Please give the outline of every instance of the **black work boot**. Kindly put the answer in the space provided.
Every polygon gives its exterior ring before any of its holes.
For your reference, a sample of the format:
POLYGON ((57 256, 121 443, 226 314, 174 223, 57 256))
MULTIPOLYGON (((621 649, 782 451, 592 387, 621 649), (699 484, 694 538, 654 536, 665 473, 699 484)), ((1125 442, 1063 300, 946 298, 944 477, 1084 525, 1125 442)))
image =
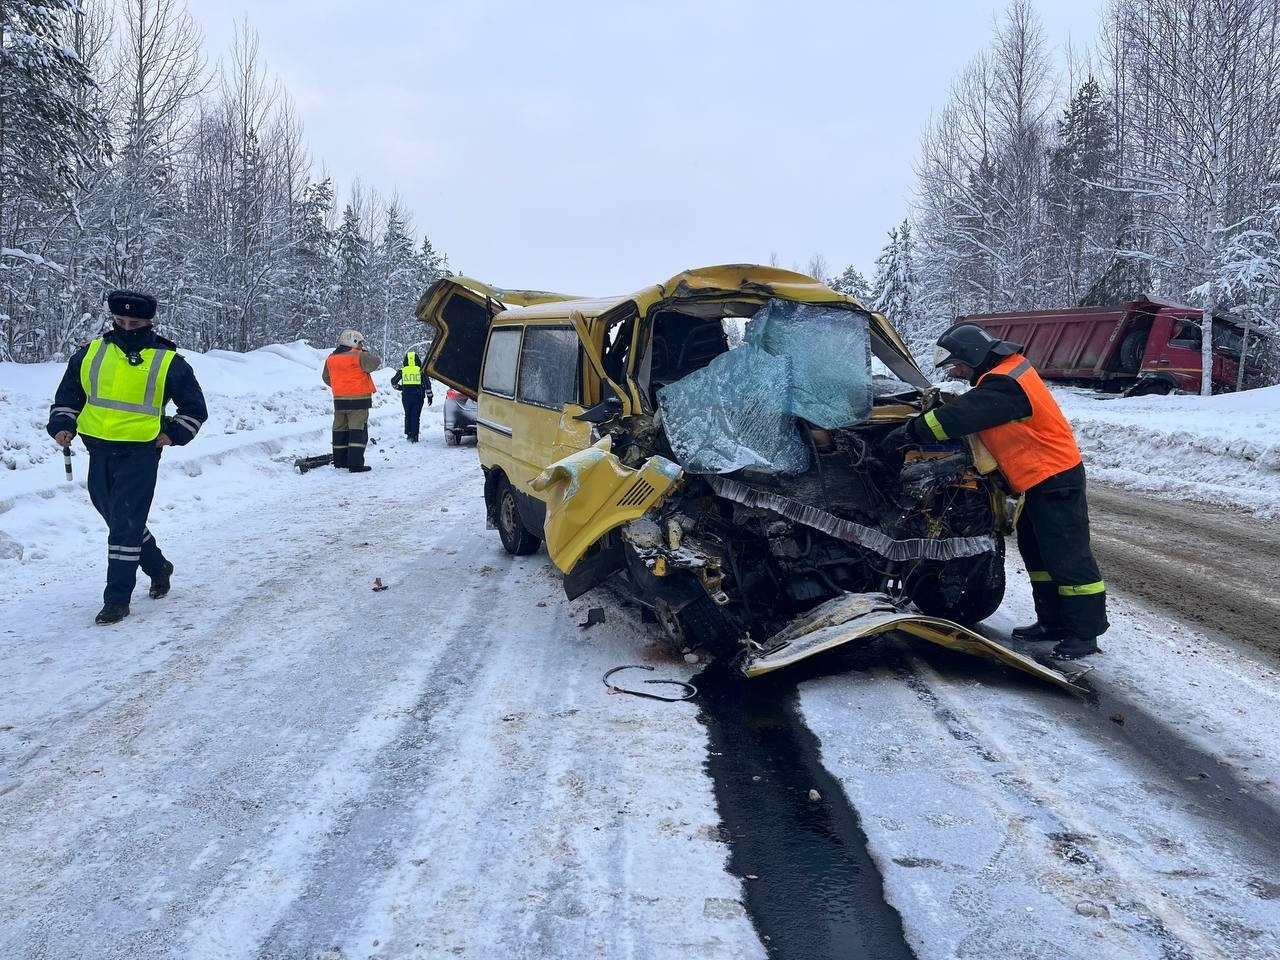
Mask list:
POLYGON ((95 617, 95 623, 101 625, 107 625, 116 623, 122 620, 129 615, 129 606, 126 604, 116 604, 106 603, 95 617))
POLYGON ((348 469, 351 473, 359 473, 371 471, 372 467, 364 463, 365 448, 361 447, 357 447, 348 451, 348 457, 347 461, 348 469))
POLYGON ((151 582, 149 590, 149 597, 153 599, 159 599, 165 597, 170 590, 170 579, 175 567, 171 562, 165 561, 162 572, 156 576, 151 578, 151 582))
POLYGON ((1053 648, 1051 655, 1054 659, 1065 660, 1075 660, 1101 652, 1095 638, 1084 638, 1067 633, 1053 648))
POLYGON ((1030 625, 1014 628, 1011 632, 1011 638, 1016 641, 1025 642, 1042 642, 1057 641, 1063 638, 1064 634, 1061 628, 1045 625, 1038 621, 1030 625))

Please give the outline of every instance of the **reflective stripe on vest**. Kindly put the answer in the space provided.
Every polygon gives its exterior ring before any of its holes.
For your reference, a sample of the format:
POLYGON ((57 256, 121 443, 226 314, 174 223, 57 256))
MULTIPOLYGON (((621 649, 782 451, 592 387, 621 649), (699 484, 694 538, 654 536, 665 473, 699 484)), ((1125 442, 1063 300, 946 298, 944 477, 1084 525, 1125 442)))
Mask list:
POLYGON ((370 397, 376 390, 372 377, 360 367, 361 352, 353 351, 331 354, 326 361, 331 388, 335 397, 370 397))
POLYGON ((1080 464, 1081 458, 1071 427, 1039 375, 1024 356, 1016 354, 1004 359, 979 379, 979 385, 986 376, 997 374, 1006 375, 1017 381, 1030 401, 1032 412, 1030 418, 979 431, 979 436, 996 460, 1001 470, 1015 493, 1021 493, 1048 478, 1080 464))
POLYGON ((413 350, 407 353, 407 364, 401 368, 401 386, 418 386, 422 384, 422 369, 417 363, 416 353, 413 350))
POLYGON ((147 348, 141 351, 142 364, 131 365, 119 345, 98 338, 91 342, 81 365, 80 380, 87 399, 77 421, 77 430, 82 434, 105 440, 144 442, 156 439, 161 430, 161 420, 165 403, 164 394, 168 371, 176 352, 165 348, 147 348))

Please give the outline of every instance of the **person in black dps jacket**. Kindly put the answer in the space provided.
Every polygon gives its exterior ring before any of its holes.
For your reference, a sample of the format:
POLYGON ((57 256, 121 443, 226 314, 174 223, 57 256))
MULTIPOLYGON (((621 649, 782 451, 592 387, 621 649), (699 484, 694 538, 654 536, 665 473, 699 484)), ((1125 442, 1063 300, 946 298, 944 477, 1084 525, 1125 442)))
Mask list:
POLYGON ((419 443, 420 419, 424 398, 428 408, 434 403, 429 379, 420 364, 416 351, 411 350, 406 353, 403 366, 393 376, 391 382, 394 389, 400 391, 404 410, 404 428, 406 436, 411 443, 419 443))
POLYGON ((112 328, 72 355, 55 396, 46 429, 59 445, 67 448, 78 433, 89 453, 88 489, 92 503, 108 525, 107 576, 103 607, 94 620, 99 624, 117 623, 127 615, 139 565, 151 581, 149 595, 156 600, 168 594, 174 565, 165 558, 147 525, 163 447, 191 442, 207 418, 206 402, 194 372, 172 341, 159 336, 151 327, 158 303, 151 295, 116 289, 105 298, 113 320, 112 328), (177 405, 172 417, 165 413, 168 403, 177 405))
POLYGON ((913 443, 931 443, 976 433, 993 455, 1013 492, 1023 497, 1016 525, 1017 544, 1030 578, 1037 617, 1035 624, 1013 630, 1015 640, 1055 641, 1054 658, 1074 659, 1100 652, 1095 639, 1107 629, 1105 585, 1090 546, 1085 470, 1071 427, 1047 387, 1017 344, 997 340, 976 324, 953 324, 937 341, 934 366, 951 369, 953 377, 969 379, 973 389, 891 431, 880 443, 887 455, 900 457, 902 446, 913 443))

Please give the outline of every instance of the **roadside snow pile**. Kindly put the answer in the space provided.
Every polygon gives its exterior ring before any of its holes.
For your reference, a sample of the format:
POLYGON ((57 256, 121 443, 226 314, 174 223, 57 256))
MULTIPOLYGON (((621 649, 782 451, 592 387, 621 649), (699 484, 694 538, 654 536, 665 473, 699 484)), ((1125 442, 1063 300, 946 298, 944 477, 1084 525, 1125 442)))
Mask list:
POLYGON ((1217 396, 1158 396, 1118 398, 1083 389, 1054 388, 1055 396, 1075 428, 1091 479, 1168 496, 1225 505, 1237 504, 1265 516, 1280 516, 1280 446, 1274 425, 1280 421, 1280 386, 1217 396))
MULTIPOLYGON (((182 460, 189 454, 210 453, 210 438, 272 428, 277 436, 319 429, 332 414, 331 393, 321 380, 319 372, 329 351, 316 349, 301 341, 285 345, 272 345, 243 354, 218 349, 204 354, 180 351, 194 369, 207 398, 210 417, 196 441, 186 449, 167 452, 166 459, 182 460)), ((60 453, 45 432, 49 406, 65 368, 65 363, 18 364, 0 362, 0 468, 20 472, 43 464, 47 479, 57 479, 48 463, 60 459, 60 453)), ((374 400, 377 405, 395 400, 395 393, 388 388, 390 369, 374 374, 381 390, 374 400)), ((0 497, 13 493, 12 478, 0 470, 0 497)))
MULTIPOLYGON (((244 354, 215 350, 204 354, 181 351, 194 369, 206 396, 210 418, 191 445, 166 451, 162 460, 160 490, 166 489, 165 475, 199 476, 205 468, 232 458, 245 459, 245 468, 255 468, 271 458, 328 452, 332 412, 331 393, 321 380, 320 371, 328 352, 299 343, 272 345, 244 354)), ((0 558, 31 558, 42 550, 39 530, 49 515, 47 501, 84 487, 87 465, 84 448, 78 441, 73 444, 73 485, 65 481, 60 450, 44 432, 49 408, 66 363, 17 364, 0 362, 0 558)), ((373 375, 380 391, 375 395, 375 410, 391 403, 399 407, 396 393, 388 387, 392 370, 384 368, 373 375)))

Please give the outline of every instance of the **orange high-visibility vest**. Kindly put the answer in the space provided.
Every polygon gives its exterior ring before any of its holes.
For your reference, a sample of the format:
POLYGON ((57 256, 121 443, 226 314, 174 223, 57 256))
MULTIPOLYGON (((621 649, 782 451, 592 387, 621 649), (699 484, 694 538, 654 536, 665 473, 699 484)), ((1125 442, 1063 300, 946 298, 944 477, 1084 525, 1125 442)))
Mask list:
POLYGON ((996 460, 1014 492, 1021 493, 1050 477, 1080 464, 1082 459, 1070 425, 1043 381, 1027 359, 1018 353, 1004 359, 981 377, 977 382, 992 374, 1008 375, 1018 382, 1030 401, 1032 413, 1029 418, 978 431, 980 438, 996 460))
POLYGON ((343 353, 332 354, 325 360, 331 388, 335 397, 362 397, 372 395, 376 390, 372 376, 360 368, 360 352, 355 350, 343 353))

